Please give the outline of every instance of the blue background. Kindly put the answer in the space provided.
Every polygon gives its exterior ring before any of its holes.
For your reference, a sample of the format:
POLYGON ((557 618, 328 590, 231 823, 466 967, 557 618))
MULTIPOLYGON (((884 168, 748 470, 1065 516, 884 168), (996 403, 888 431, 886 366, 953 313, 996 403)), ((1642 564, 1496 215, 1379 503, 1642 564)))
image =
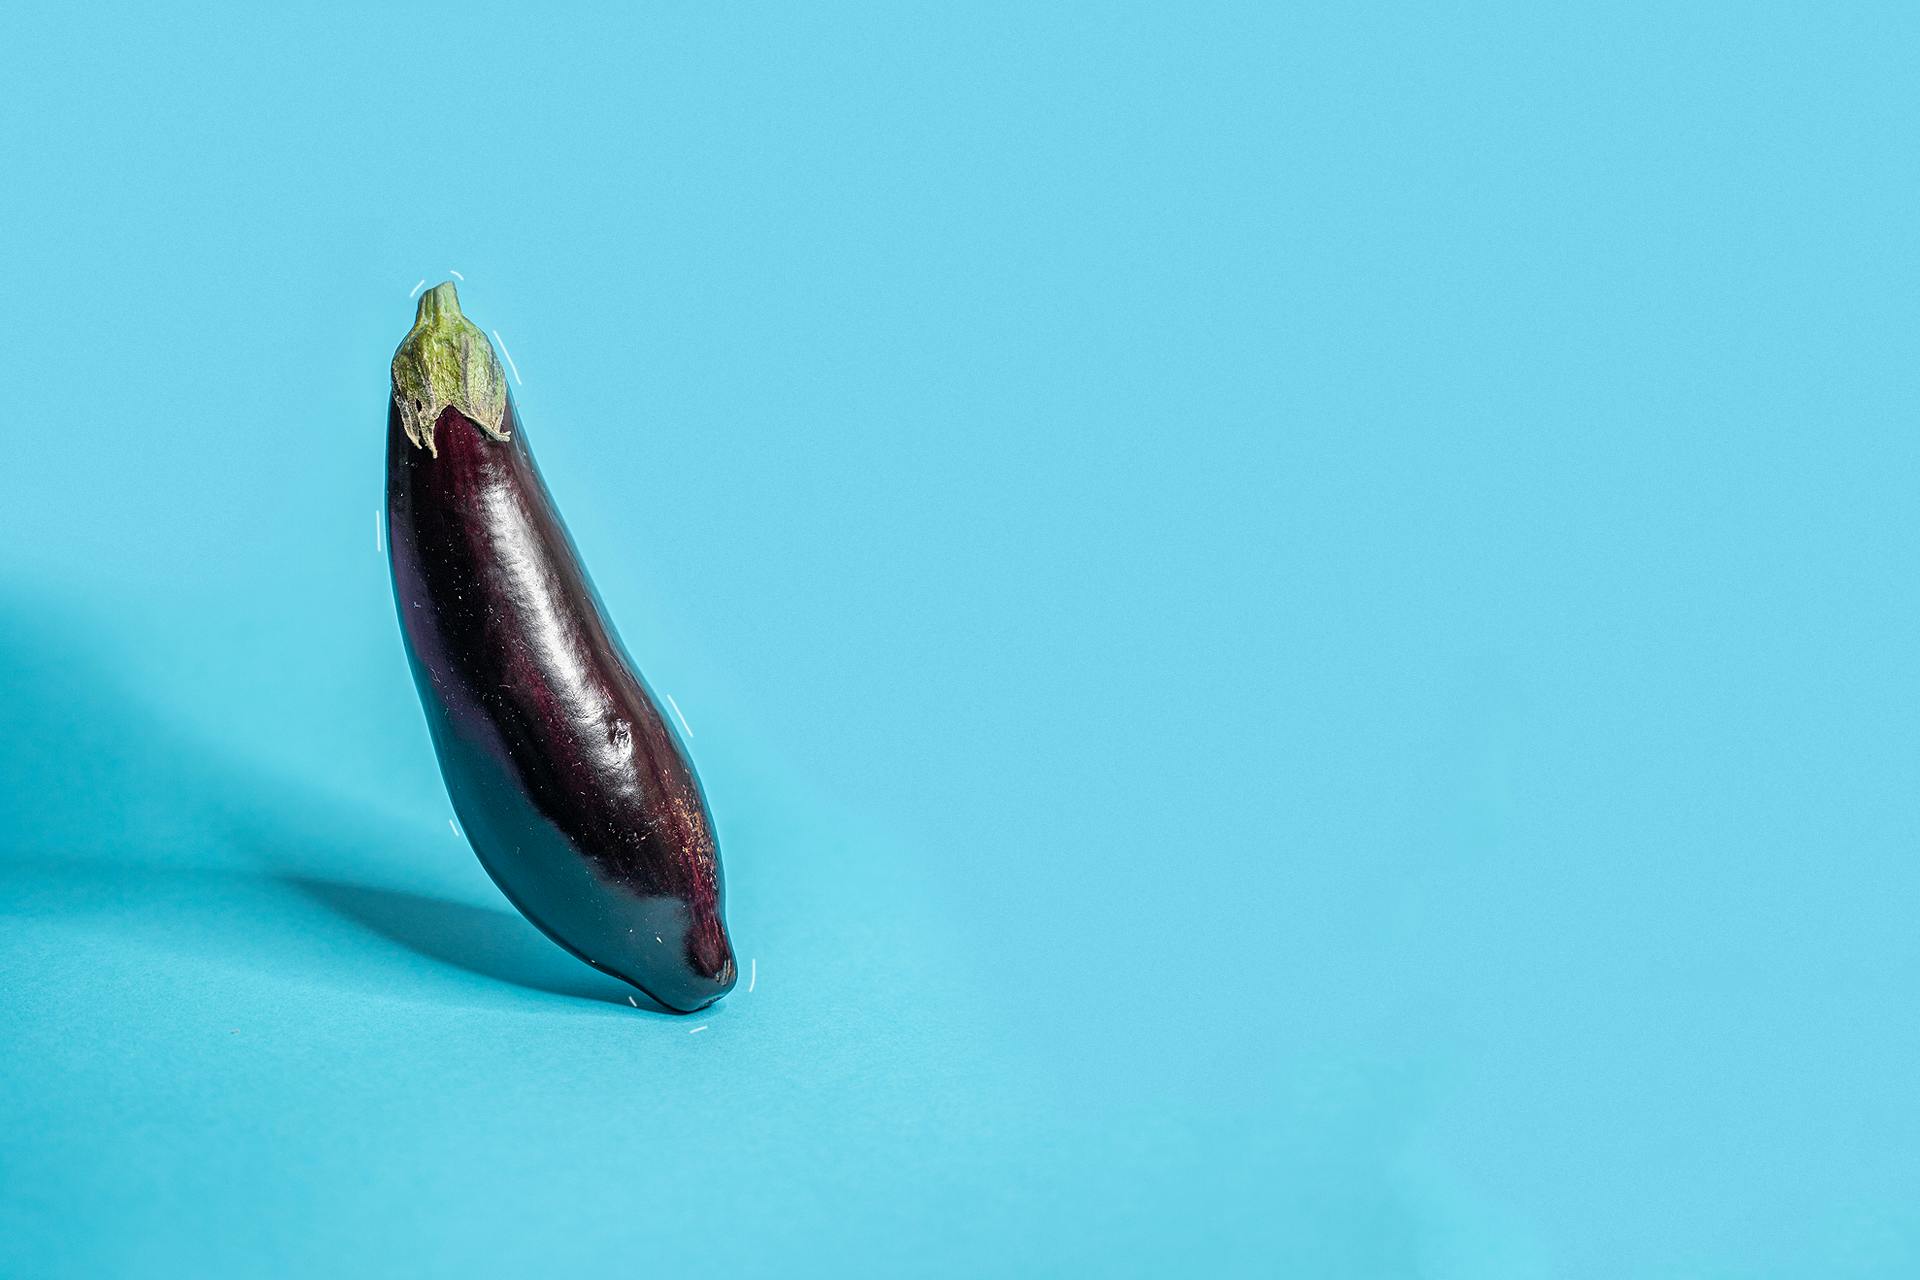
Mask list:
POLYGON ((1911 1275, 1920 1270, 1916 607, 1916 10, 1889 6, 837 6, 473 6, 431 12, 10 11, 0 35, 0 363, 8 390, 0 495, 0 1272, 11 1275, 710 1274, 1911 1275), (454 271, 470 315, 504 339, 543 466, 631 650, 684 712, 722 834, 735 939, 756 980, 694 1020, 643 1013, 512 915, 456 835, 402 656, 377 534, 389 355, 412 318, 408 290, 454 271))

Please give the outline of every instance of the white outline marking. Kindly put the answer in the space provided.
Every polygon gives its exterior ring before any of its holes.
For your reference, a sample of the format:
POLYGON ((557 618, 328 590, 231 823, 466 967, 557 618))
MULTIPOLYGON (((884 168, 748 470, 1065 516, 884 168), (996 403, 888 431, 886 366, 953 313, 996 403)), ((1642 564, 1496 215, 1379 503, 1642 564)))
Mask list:
POLYGON ((497 330, 492 331, 492 335, 500 347, 502 353, 506 358, 517 385, 524 385, 514 361, 503 340, 497 330))
POLYGON ((681 726, 687 737, 690 738, 694 736, 688 723, 677 703, 671 694, 667 693, 665 695, 681 726))
POLYGON ((417 295, 426 283, 424 276, 413 288, 409 294, 410 300, 417 295))
POLYGON ((752 993, 757 982, 757 959, 750 959, 750 980, 748 992, 752 993))
POLYGON ((689 1032, 690 1035, 697 1034, 708 1029, 709 1029, 710 1024, 702 1024, 704 1025, 691 1029, 689 1032))
POLYGON ((449 269, 449 274, 464 282, 465 278, 464 275, 456 270, 449 269))

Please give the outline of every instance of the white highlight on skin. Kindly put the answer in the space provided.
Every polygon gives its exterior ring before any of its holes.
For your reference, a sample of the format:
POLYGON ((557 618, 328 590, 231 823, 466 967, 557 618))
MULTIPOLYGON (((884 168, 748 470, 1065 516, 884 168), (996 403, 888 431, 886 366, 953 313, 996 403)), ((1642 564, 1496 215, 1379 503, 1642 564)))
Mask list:
POLYGON ((498 331, 494 330, 492 335, 502 354, 506 359, 509 367, 512 372, 517 385, 524 385, 512 357, 498 331))
POLYGON ((689 740, 693 735, 684 715, 671 694, 667 693, 665 697, 689 740))
POLYGON ((574 639, 577 629, 570 602, 556 579, 547 572, 539 550, 541 539, 528 514, 507 490, 492 489, 484 499, 484 525, 504 591, 515 603, 527 656, 551 674, 551 683, 567 715, 579 719, 602 715, 605 707, 590 665, 574 639))

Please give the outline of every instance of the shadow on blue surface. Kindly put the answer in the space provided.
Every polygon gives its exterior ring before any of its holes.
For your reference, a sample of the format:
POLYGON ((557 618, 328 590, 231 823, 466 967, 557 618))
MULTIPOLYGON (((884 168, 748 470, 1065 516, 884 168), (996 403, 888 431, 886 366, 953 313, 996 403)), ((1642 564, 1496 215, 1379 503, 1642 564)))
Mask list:
POLYGON ((418 893, 307 875, 279 874, 273 880, 387 940, 427 958, 490 979, 557 996, 635 1005, 649 1012, 667 1013, 645 995, 583 967, 511 913, 418 893))
POLYGON ((343 806, 218 754, 176 728, 127 689, 84 621, 43 601, 0 601, 0 805, 8 819, 0 840, 0 914, 80 921, 104 913, 141 913, 173 942, 200 940, 209 957, 234 944, 265 966, 302 949, 254 928, 185 928, 196 907, 243 902, 277 917, 279 906, 316 906, 359 931, 361 945, 328 950, 328 962, 375 966, 381 987, 415 987, 435 965, 539 994, 663 1011, 626 985, 579 965, 513 913, 341 873, 354 862, 393 862, 388 850, 410 843, 406 835, 341 824, 343 806))

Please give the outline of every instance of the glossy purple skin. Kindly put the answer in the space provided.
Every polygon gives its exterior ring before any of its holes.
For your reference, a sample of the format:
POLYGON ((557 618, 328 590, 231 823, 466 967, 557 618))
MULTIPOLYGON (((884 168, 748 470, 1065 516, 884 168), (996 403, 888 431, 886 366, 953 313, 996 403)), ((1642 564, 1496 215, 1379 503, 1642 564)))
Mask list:
POLYGON ((503 422, 509 440, 495 441, 451 407, 436 422, 433 453, 408 441, 390 399, 387 492, 390 564, 407 652, 454 809, 482 864, 516 908, 554 941, 595 967, 627 981, 670 1010, 691 1013, 728 992, 737 971, 723 919, 723 884, 711 819, 686 750, 620 644, 528 449, 511 400, 503 422))

